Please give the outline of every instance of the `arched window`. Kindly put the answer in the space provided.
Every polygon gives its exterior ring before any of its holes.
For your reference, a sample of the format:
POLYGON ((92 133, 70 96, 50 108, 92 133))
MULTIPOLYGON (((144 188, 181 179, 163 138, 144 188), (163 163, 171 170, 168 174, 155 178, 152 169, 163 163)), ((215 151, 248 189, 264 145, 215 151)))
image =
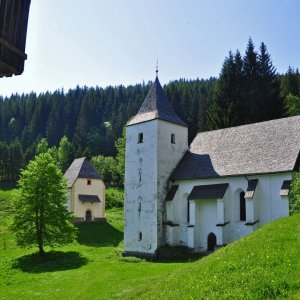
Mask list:
POLYGON ((246 205, 245 192, 241 192, 240 195, 240 221, 246 221, 246 205))

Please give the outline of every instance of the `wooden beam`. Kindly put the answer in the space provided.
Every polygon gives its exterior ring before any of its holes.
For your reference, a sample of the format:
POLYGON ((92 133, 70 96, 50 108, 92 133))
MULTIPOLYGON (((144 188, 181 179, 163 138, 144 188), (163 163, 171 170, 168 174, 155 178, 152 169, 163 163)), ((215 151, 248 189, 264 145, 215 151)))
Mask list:
POLYGON ((1 45, 8 49, 14 53, 21 57, 25 60, 27 59, 27 57, 26 53, 23 52, 13 45, 11 44, 7 41, 1 37, 0 38, 0 45, 1 45))
POLYGON ((3 72, 8 75, 5 75, 9 77, 14 74, 17 74, 17 69, 13 67, 8 65, 2 61, 0 61, 0 72, 3 73, 2 71, 5 71, 3 72), (11 75, 8 74, 6 73, 9 72, 11 75))

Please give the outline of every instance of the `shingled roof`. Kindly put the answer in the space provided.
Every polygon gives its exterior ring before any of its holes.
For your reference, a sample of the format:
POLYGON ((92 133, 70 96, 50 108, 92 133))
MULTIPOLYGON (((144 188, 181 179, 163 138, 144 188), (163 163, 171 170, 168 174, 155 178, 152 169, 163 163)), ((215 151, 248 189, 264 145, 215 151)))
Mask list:
POLYGON ((187 126, 178 116, 175 112, 166 95, 157 77, 156 77, 155 81, 152 86, 145 99, 137 114, 129 122, 128 120, 127 126, 152 120, 159 119, 167 121, 178 124, 183 126, 187 126))
POLYGON ((79 178, 100 179, 100 177, 97 171, 96 170, 88 160, 86 157, 75 159, 67 170, 64 175, 66 177, 67 181, 67 185, 68 187, 72 187, 77 178, 79 178))
POLYGON ((292 171, 299 167, 300 133, 300 116, 292 117, 257 123, 213 131, 200 133, 196 136, 188 151, 173 173, 172 178, 174 180, 228 176, 270 173, 292 171))

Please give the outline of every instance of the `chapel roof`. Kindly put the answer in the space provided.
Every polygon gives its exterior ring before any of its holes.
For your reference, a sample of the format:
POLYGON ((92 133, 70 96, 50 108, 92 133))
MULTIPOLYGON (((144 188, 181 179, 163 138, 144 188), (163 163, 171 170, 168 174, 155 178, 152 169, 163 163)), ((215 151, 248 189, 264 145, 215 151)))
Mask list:
POLYGON ((68 187, 72 187, 77 178, 79 178, 100 179, 100 177, 98 173, 94 167, 85 156, 81 158, 79 158, 75 159, 67 170, 64 175, 66 177, 67 181, 67 185, 68 187))
POLYGON ((203 178, 270 173, 293 171, 299 167, 300 134, 300 116, 286 118, 217 130, 199 133, 197 135, 191 144, 189 150, 185 155, 172 174, 172 180, 191 179, 199 179, 203 178))
POLYGON ((159 119, 178 124, 183 126, 187 126, 179 117, 175 112, 166 95, 159 81, 157 76, 147 95, 144 101, 137 114, 129 121, 128 120, 127 126, 152 120, 159 119))

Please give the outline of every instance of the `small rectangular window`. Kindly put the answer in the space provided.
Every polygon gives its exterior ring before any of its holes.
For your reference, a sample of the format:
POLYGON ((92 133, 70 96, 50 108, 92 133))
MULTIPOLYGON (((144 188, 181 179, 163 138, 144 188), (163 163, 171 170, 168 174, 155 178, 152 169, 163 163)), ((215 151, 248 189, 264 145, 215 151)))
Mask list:
POLYGON ((141 203, 139 203, 138 207, 138 211, 141 212, 141 203))
POLYGON ((138 143, 143 143, 143 133, 139 133, 138 136, 138 143))
POLYGON ((139 232, 139 241, 143 240, 142 239, 142 232, 139 232))
POLYGON ((175 134, 171 134, 171 143, 174 144, 175 144, 175 134))
POLYGON ((91 185, 91 180, 89 179, 87 179, 87 185, 91 185))

